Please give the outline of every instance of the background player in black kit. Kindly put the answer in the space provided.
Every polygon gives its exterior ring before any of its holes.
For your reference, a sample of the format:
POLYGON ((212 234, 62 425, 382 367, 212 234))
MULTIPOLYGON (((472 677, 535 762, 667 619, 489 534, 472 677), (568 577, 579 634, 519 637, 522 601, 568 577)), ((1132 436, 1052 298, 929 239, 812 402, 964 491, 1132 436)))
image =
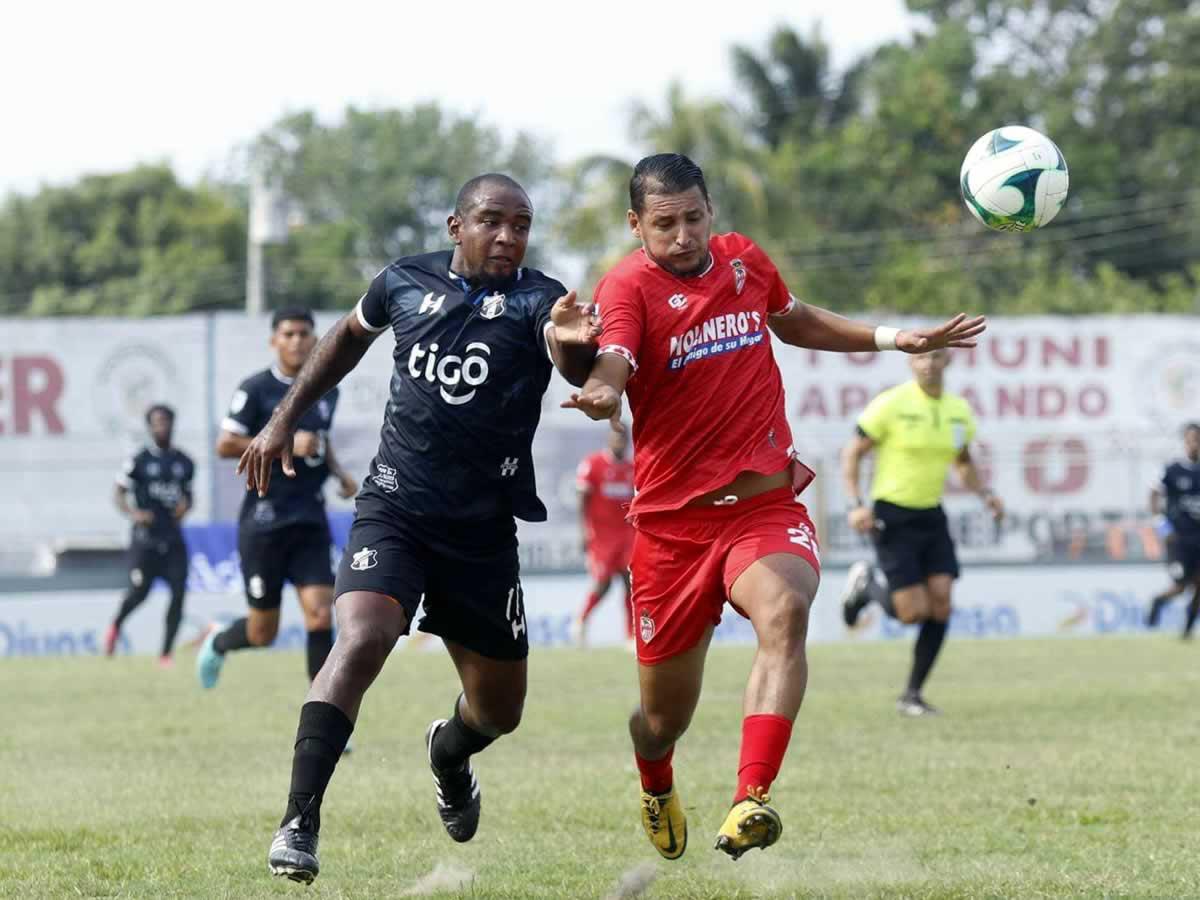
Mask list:
POLYGON ((167 582, 171 595, 166 617, 159 666, 170 667, 172 660, 172 651, 182 616, 188 568, 188 557, 180 523, 192 505, 191 485, 195 466, 186 454, 171 445, 175 413, 170 407, 159 404, 149 408, 145 417, 152 442, 128 461, 116 483, 114 500, 119 510, 133 522, 130 552, 129 587, 115 618, 105 635, 105 654, 112 656, 124 621, 145 600, 154 581, 160 577, 167 582))
POLYGON ((534 213, 527 193, 508 176, 479 175, 463 186, 447 228, 455 249, 396 260, 377 275, 355 309, 326 334, 272 418, 248 448, 239 465, 251 486, 263 491, 274 485, 278 457, 290 475, 292 434, 308 408, 357 364, 374 338, 389 327, 395 336, 394 368, 379 449, 356 505, 356 516, 337 580, 339 636, 328 664, 316 677, 300 715, 287 808, 268 855, 271 872, 309 883, 318 874, 317 848, 321 799, 368 690, 398 638, 408 631, 422 593, 426 609, 420 630, 441 636, 460 675, 462 690, 449 720, 435 720, 426 732, 426 748, 435 779, 439 816, 454 841, 470 840, 478 824, 481 795, 468 758, 519 725, 525 695, 527 642, 514 517, 543 522, 547 512, 536 495, 531 446, 553 362, 573 384, 583 384, 594 357, 597 322, 560 284, 535 270, 521 268, 534 213))
POLYGON ((1165 514, 1168 573, 1173 583, 1172 587, 1154 598, 1147 619, 1148 627, 1157 627, 1163 608, 1174 598, 1192 587, 1193 595, 1188 607, 1182 638, 1189 639, 1200 612, 1200 423, 1186 425, 1184 432, 1185 459, 1169 463, 1161 479, 1152 492, 1150 501, 1151 511, 1156 516, 1165 514))
MULTIPOLYGON (((249 608, 247 617, 238 619, 222 631, 211 631, 197 658, 197 674, 203 687, 215 687, 227 652, 270 645, 279 629, 283 583, 289 580, 297 589, 305 621, 307 669, 310 681, 321 668, 332 647, 333 577, 330 560, 331 538, 322 489, 330 474, 339 479, 343 498, 355 495, 356 483, 338 464, 329 437, 339 393, 334 387, 298 420, 292 453, 300 461, 294 478, 277 478, 265 494, 246 493, 239 516, 238 548, 249 608)), ((219 456, 237 459, 266 424, 316 344, 313 315, 307 309, 283 309, 273 314, 270 344, 277 355, 276 364, 244 380, 235 393, 217 445, 219 456)))

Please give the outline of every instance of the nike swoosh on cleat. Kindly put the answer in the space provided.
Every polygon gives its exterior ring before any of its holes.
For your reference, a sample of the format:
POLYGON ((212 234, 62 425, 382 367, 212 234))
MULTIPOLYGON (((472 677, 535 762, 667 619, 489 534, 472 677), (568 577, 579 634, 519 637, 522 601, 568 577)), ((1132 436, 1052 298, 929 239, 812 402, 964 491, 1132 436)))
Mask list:
POLYGON ((668 817, 668 829, 669 843, 665 850, 666 854, 672 854, 677 851, 678 847, 674 833, 672 823, 668 817))

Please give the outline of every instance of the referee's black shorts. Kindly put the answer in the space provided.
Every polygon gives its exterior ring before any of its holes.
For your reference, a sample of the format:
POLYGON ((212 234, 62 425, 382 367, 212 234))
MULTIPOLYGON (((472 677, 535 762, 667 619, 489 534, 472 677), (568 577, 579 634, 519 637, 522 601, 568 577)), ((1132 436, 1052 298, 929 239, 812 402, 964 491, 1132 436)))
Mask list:
POLYGON ((878 565, 887 577, 889 588, 894 591, 924 583, 931 575, 946 575, 957 578, 960 572, 954 545, 949 532, 946 515, 941 506, 927 509, 913 509, 878 500, 874 504, 874 513, 877 524, 875 543, 878 565))

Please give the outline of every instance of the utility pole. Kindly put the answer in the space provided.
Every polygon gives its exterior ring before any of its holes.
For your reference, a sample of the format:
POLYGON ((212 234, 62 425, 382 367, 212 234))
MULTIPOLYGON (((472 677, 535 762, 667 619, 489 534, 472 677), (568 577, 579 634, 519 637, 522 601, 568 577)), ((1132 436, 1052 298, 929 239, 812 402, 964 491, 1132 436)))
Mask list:
POLYGON ((253 165, 250 183, 250 203, 248 229, 246 293, 245 311, 249 315, 259 315, 267 309, 264 245, 272 243, 282 243, 287 239, 289 206, 287 198, 277 183, 268 182, 258 165, 253 165))

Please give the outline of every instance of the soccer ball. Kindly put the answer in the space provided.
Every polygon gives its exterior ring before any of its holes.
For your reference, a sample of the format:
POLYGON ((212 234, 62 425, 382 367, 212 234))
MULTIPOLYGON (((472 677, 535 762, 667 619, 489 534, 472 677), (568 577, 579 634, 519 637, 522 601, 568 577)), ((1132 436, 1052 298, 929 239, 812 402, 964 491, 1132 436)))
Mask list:
POLYGON ((960 173, 961 192, 968 209, 983 224, 995 230, 1026 232, 1047 224, 1059 213, 1067 197, 1069 181, 1067 164, 1060 150, 1049 138, 1030 128, 1019 126, 1005 126, 989 132, 976 141, 965 157, 960 173))

